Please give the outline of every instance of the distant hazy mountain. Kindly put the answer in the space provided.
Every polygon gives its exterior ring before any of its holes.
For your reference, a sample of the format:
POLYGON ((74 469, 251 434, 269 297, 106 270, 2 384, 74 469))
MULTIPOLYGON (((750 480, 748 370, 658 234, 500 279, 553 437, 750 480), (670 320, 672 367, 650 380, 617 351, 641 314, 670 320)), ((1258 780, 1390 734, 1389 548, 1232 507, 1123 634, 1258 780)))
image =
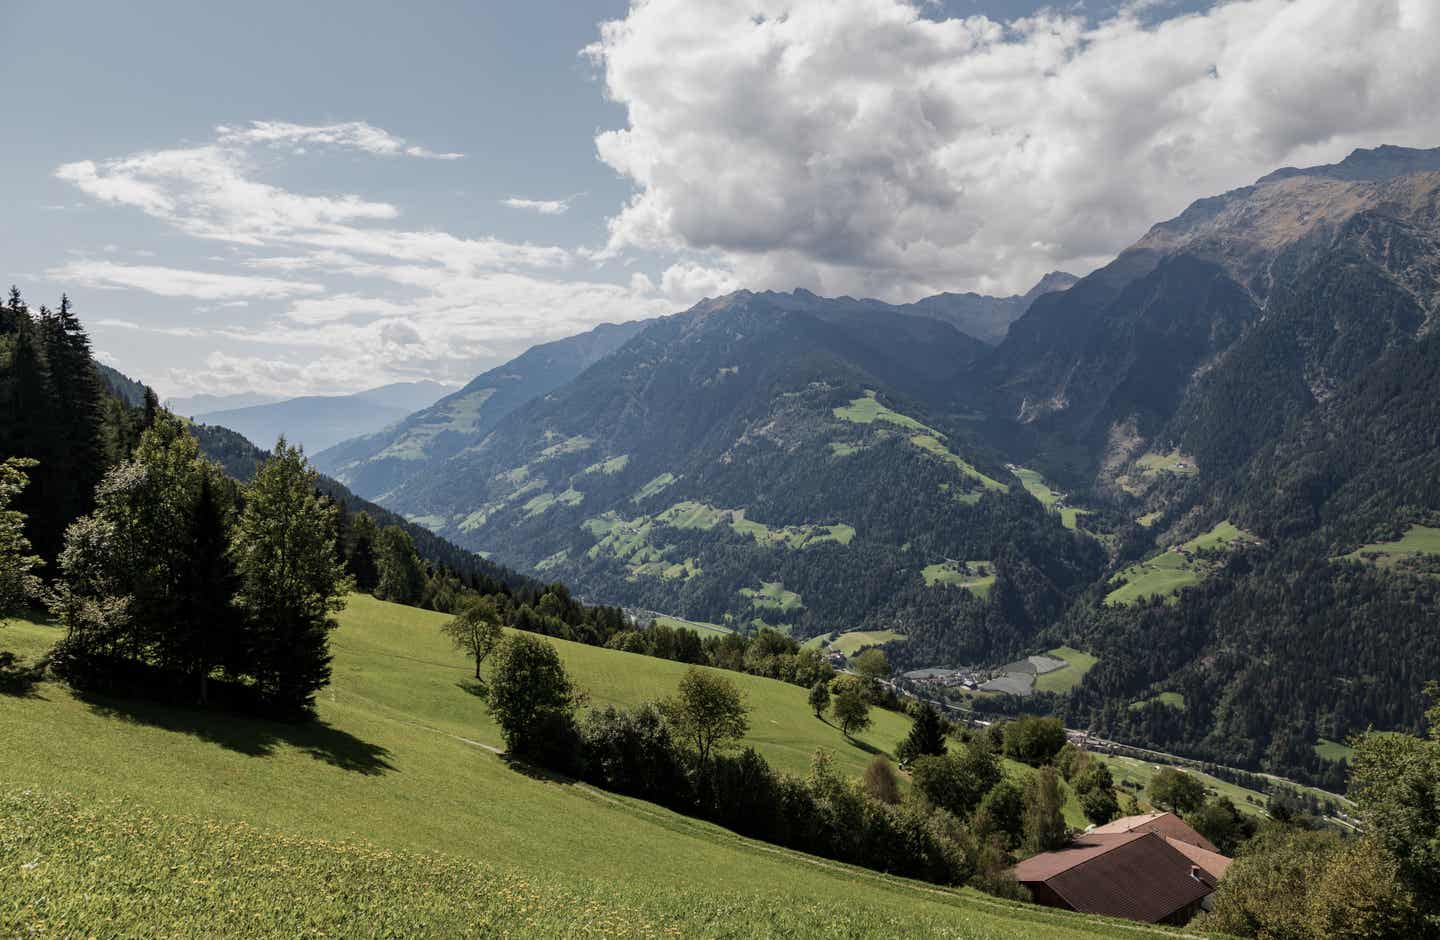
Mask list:
POLYGON ((650 321, 639 321, 617 325, 605 323, 586 333, 534 347, 518 357, 473 379, 467 386, 424 409, 416 409, 393 427, 373 427, 354 438, 314 454, 315 465, 366 498, 376 499, 409 478, 482 439, 497 422, 519 406, 560 387, 638 333, 650 321))
POLYGON ((218 395, 204 394, 166 399, 164 406, 177 415, 192 417, 196 415, 239 409, 281 401, 284 397, 253 392, 246 392, 229 395, 218 395))
POLYGON ((423 381, 411 383, 397 383, 344 396, 308 396, 245 407, 193 415, 198 422, 223 426, 238 432, 259 446, 269 448, 282 433, 290 442, 303 444, 307 452, 315 453, 346 439, 374 432, 403 419, 412 412, 433 402, 454 389, 434 382, 423 381))

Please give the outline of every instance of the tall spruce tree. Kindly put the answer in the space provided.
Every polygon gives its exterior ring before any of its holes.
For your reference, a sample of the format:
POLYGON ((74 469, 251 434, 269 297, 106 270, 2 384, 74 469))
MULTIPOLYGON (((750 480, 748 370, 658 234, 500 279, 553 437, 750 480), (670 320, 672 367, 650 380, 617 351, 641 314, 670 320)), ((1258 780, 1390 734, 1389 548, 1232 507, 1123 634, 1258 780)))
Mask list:
POLYGON ((244 508, 236 528, 234 553, 241 584, 239 603, 247 619, 243 660, 265 702, 287 714, 313 711, 314 696, 330 679, 329 631, 335 626, 334 614, 344 607, 344 594, 351 586, 335 553, 335 506, 316 492, 317 473, 309 467, 302 452, 281 439, 246 491, 244 508))
POLYGON ((379 582, 379 572, 377 564, 376 549, 378 529, 372 517, 364 511, 352 514, 350 521, 349 544, 347 554, 347 568, 354 579, 357 590, 373 594, 379 582))
POLYGON ((88 511, 92 505, 94 490, 106 467, 102 414, 103 388, 96 371, 88 337, 75 314, 67 295, 62 295, 59 309, 51 314, 43 308, 41 338, 49 371, 53 405, 54 434, 64 465, 51 474, 59 530, 88 511))
POLYGON ((0 378, 0 454, 29 458, 39 463, 30 473, 31 484, 19 496, 15 507, 26 515, 26 536, 42 558, 53 561, 59 550, 63 528, 52 492, 56 485, 57 468, 61 464, 56 444, 50 374, 37 335, 38 329, 27 309, 22 304, 18 309, 15 333, 10 343, 9 360, 0 378))
POLYGON ((937 709, 930 703, 921 703, 915 712, 911 729, 906 739, 900 743, 895 752, 897 757, 904 763, 923 756, 936 756, 945 754, 947 749, 945 722, 937 709))
POLYGON ((208 701, 208 679, 216 668, 227 664, 236 665, 236 651, 241 648, 239 631, 241 620, 234 601, 240 584, 230 552, 231 502, 225 496, 226 485, 215 470, 204 474, 189 513, 187 530, 182 540, 188 563, 180 570, 175 589, 175 617, 172 635, 173 658, 177 666, 189 679, 201 703, 208 701))

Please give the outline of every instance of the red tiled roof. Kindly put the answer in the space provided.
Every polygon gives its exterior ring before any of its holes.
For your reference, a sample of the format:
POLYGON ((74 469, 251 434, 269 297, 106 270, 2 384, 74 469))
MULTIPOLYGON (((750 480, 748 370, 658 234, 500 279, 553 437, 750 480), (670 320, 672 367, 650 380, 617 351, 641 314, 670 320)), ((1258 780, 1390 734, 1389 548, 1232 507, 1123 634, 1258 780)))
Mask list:
POLYGON ((1217 852, 1212 852, 1197 846, 1172 837, 1166 837, 1166 841, 1175 849, 1185 855, 1194 863, 1198 865, 1217 881, 1223 878, 1233 860, 1217 852))
POLYGON ((1197 872, 1197 864, 1155 832, 1144 830, 1125 833, 1087 833, 1065 848, 1024 860, 1012 872, 1020 883, 1041 883, 1073 910, 1148 922, 1158 922, 1213 892, 1216 880, 1202 865, 1197 872))
POLYGON ((1179 840, 1201 848, 1212 853, 1219 853, 1216 846, 1173 813, 1167 812, 1157 812, 1121 818, 1090 830, 1090 834, 1117 834, 1137 831, 1153 831, 1165 837, 1179 840))

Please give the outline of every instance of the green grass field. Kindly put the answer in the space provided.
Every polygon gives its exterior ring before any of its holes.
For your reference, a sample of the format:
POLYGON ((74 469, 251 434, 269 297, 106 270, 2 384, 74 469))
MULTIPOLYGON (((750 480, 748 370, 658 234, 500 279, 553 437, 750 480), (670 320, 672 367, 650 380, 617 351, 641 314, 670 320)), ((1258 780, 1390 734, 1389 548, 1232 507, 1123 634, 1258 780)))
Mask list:
POLYGON ((1331 761, 1352 761, 1354 756, 1354 749, 1343 743, 1323 738, 1319 738, 1314 747, 1315 752, 1323 759, 1331 761))
POLYGON ((688 620, 668 615, 659 615, 654 618, 656 623, 676 629, 683 628, 692 630, 700 634, 702 639, 708 635, 723 636, 734 632, 734 630, 718 624, 688 620))
MULTIPOLYGON (((656 807, 512 766, 490 750, 501 742, 479 699, 466 690, 471 668, 436 632, 444 616, 355 597, 333 637, 334 681, 319 697, 319 721, 301 726, 131 701, 79 697, 48 681, 0 695, 5 758, 0 768, 0 934, 290 936, 294 935, 809 936, 1098 937, 1162 931, 1001 902, 966 889, 951 892, 781 850, 656 807)), ((815 746, 833 747, 844 773, 855 775, 875 751, 892 747, 909 724, 901 716, 877 711, 875 729, 852 745, 805 707, 805 689, 728 672, 753 705, 749 741, 785 771, 802 772, 815 746)), ((683 665, 556 641, 568 667, 596 704, 628 704, 673 691, 683 665)), ((32 660, 54 643, 59 631, 41 624, 14 621, 0 630, 0 647, 32 660)))
POLYGON ((833 408, 834 416, 842 420, 868 425, 880 421, 890 423, 909 430, 928 432, 935 435, 939 433, 917 420, 888 408, 877 400, 875 391, 867 390, 864 396, 853 400, 847 406, 833 408))
MULTIPOLYGON (((1252 816, 1263 817, 1267 797, 1263 794, 1228 782, 1188 767, 1175 768, 1197 777, 1204 785, 1208 793, 1229 798, 1240 811, 1252 816)), ((1127 782, 1138 784, 1141 788, 1137 795, 1144 801, 1144 792, 1153 776, 1169 765, 1160 765, 1129 757, 1115 756, 1101 756, 1102 760, 1107 764, 1117 785, 1127 782)), ((1137 792, 1130 790, 1121 792, 1137 792)))
POLYGON ((1342 557, 1349 560, 1368 561, 1383 566, 1391 564, 1398 560, 1419 555, 1440 555, 1440 528, 1412 524, 1398 541, 1370 543, 1342 557))
POLYGON ((803 648, 813 648, 831 651, 837 651, 848 657, 853 656, 865 647, 882 645, 889 642, 907 640, 906 635, 890 630, 879 631, 852 631, 841 633, 834 641, 830 640, 828 634, 812 638, 803 644, 803 648))
POLYGON ((786 613, 803 609, 804 605, 800 594, 785 589, 782 582, 761 582, 761 588, 742 588, 738 593, 750 600, 752 606, 758 610, 768 610, 786 613))
POLYGON ((1047 651, 1046 655, 1065 660, 1068 665, 1063 668, 1037 676, 1035 680, 1034 689, 1038 692, 1066 693, 1077 686, 1089 670, 1098 662, 1098 658, 1092 655, 1068 646, 1063 646, 1047 651))
POLYGON ((1151 698, 1132 703, 1127 707, 1131 710, 1139 710, 1152 703, 1158 703, 1182 711, 1186 709, 1186 701, 1183 694, 1171 691, 1165 691, 1151 698))
POLYGON ((1210 530, 1177 546, 1124 569, 1111 579, 1111 583, 1126 582, 1107 594, 1103 603, 1121 605, 1134 603, 1145 597, 1158 596, 1165 598, 1167 603, 1174 603, 1180 590, 1200 582, 1208 571, 1208 563, 1189 555, 1202 550, 1231 550, 1256 541, 1254 537, 1225 520, 1210 530))
POLYGON ((927 587, 942 586, 950 586, 964 588, 982 598, 986 598, 996 579, 993 570, 993 565, 986 561, 967 561, 969 572, 962 570, 960 563, 947 561, 926 566, 921 573, 927 587))

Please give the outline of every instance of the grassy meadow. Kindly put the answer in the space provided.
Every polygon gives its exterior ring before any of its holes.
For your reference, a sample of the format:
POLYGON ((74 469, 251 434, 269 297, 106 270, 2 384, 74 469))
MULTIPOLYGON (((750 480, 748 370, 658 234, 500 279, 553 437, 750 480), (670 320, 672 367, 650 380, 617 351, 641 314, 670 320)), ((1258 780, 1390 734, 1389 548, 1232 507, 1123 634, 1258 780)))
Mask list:
MULTIPOLYGON (((334 680, 319 698, 319 721, 301 725, 73 693, 56 682, 6 682, 0 704, 6 758, 0 772, 0 932, 117 935, 511 934, 537 936, 929 935, 984 938, 1105 936, 1155 931, 1007 904, 968 890, 941 890, 778 849, 648 804, 513 766, 495 753, 501 738, 468 684, 473 670, 436 632, 444 616, 353 596, 333 638, 334 680)), ((891 748, 907 730, 904 717, 877 711, 875 728, 853 744, 808 711, 801 688, 729 672, 753 707, 749 741, 780 769, 803 773, 816 746, 832 747, 844 772, 857 775, 873 752, 891 748)), ((556 641, 567 666, 594 703, 630 704, 672 691, 683 665, 556 641)), ((13 620, 0 629, 0 648, 32 661, 59 637, 55 627, 13 620)))

